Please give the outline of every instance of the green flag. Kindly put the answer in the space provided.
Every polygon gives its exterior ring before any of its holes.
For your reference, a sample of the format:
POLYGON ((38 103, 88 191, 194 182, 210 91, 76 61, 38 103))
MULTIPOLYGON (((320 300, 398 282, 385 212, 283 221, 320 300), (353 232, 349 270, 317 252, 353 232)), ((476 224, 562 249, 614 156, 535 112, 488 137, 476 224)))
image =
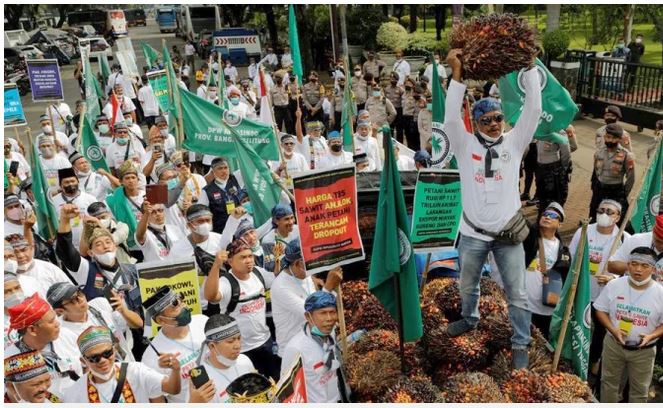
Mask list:
POLYGON ((294 74, 297 78, 298 83, 301 88, 302 84, 303 74, 303 69, 299 44, 296 18, 295 14, 294 5, 290 4, 289 7, 289 40, 291 52, 293 63, 293 70, 294 74))
POLYGON ((115 189, 113 193, 108 195, 106 199, 106 203, 113 214, 116 220, 126 223, 129 228, 129 232, 127 240, 127 245, 132 248, 135 244, 135 240, 134 237, 137 226, 137 222, 136 217, 131 208, 127 198, 124 192, 124 186, 120 186, 115 189))
MULTIPOLYGON (((537 58, 536 63, 541 87, 543 112, 537 129, 534 138, 559 143, 568 143, 568 140, 564 138, 557 132, 565 128, 571 123, 578 112, 578 108, 568 92, 547 69, 537 58)), ((517 72, 513 72, 499 79, 498 84, 503 111, 507 122, 512 126, 516 123, 521 113, 525 97, 524 86, 522 82, 523 70, 517 72)))
POLYGON ((93 74, 89 60, 87 58, 83 60, 85 74, 84 77, 86 104, 87 113, 96 121, 97 116, 101 113, 100 100, 104 98, 104 93, 95 75, 93 74))
POLYGON ((648 168, 644 179, 643 184, 636 201, 636 207, 633 212, 633 215, 630 221, 636 233, 647 232, 652 231, 655 224, 655 217, 660 213, 661 189, 663 166, 663 143, 659 140, 656 150, 648 168))
POLYGON ((156 65, 159 59, 159 55, 157 51, 152 47, 148 44, 142 41, 141 42, 141 47, 146 60, 148 67, 152 67, 156 65))
POLYGON ((586 232, 586 227, 583 227, 583 233, 576 252, 573 257, 573 271, 567 277, 559 300, 553 313, 550 325, 550 344, 556 348, 571 289, 577 279, 577 287, 565 336, 562 346, 561 356, 571 362, 575 373, 583 380, 587 379, 589 355, 589 348, 591 339, 590 292, 589 250, 586 232), (579 264, 575 261, 578 257, 582 257, 579 264))
POLYGON ((108 83, 108 79, 111 74, 110 66, 109 63, 108 58, 106 54, 101 54, 98 56, 100 63, 100 73, 104 83, 108 83))
MULTIPOLYGON (((440 82, 437 62, 431 54, 432 66, 433 66, 431 83, 432 87, 432 122, 431 145, 431 167, 436 168, 444 168, 448 162, 453 159, 453 155, 450 149, 450 143, 448 137, 443 129, 443 125, 445 113, 445 94, 440 82)), ((458 168, 453 160, 451 168, 458 168)), ((427 146, 421 146, 421 149, 425 149, 427 146)))
POLYGON ((163 50, 163 58, 164 68, 168 73, 168 79, 170 88, 172 91, 171 100, 171 104, 170 108, 169 113, 178 118, 179 118, 179 114, 176 108, 180 102, 180 96, 179 87, 177 83, 175 71, 173 65, 167 46, 164 43, 163 50))
POLYGON ((38 228, 38 234, 47 240, 55 237, 58 226, 59 215, 52 203, 48 198, 47 194, 48 190, 48 182, 44 174, 39 157, 36 145, 31 142, 31 158, 32 188, 34 198, 34 207, 38 228))
POLYGON ((7 175, 9 171, 7 160, 4 160, 4 190, 6 191, 9 187, 9 181, 7 175))
POLYGON ((151 87, 155 97, 162 112, 169 112, 171 104, 170 101, 171 100, 167 74, 165 70, 160 70, 158 71, 152 71, 147 73, 148 81, 151 87))
POLYGON ((236 157, 236 152, 233 146, 232 127, 236 132, 263 160, 280 160, 278 148, 273 127, 258 121, 243 119, 233 112, 209 102, 186 90, 181 91, 184 132, 187 136, 183 145, 186 150, 217 156, 236 157))
POLYGON ((410 227, 398 169, 395 160, 389 126, 382 129, 385 160, 381 176, 374 241, 369 274, 369 289, 391 315, 399 324, 405 342, 415 341, 422 336, 423 330, 414 255, 409 236, 410 227))
POLYGON ((244 180, 245 187, 252 203, 254 221, 255 225, 262 225, 271 218, 271 210, 279 203, 280 193, 280 188, 273 178, 270 170, 263 159, 256 152, 233 128, 230 128, 233 142, 240 171, 244 180))
POLYGON ((101 149, 98 144, 97 140, 92 129, 91 121, 87 114, 83 119, 83 125, 78 137, 81 137, 81 152, 95 170, 102 168, 103 169, 110 172, 101 149))
POLYGON ((352 124, 353 117, 357 114, 357 109, 352 90, 352 77, 348 74, 346 78, 343 95, 342 108, 341 126, 343 137, 343 143, 345 150, 354 153, 352 150, 354 134, 352 124))

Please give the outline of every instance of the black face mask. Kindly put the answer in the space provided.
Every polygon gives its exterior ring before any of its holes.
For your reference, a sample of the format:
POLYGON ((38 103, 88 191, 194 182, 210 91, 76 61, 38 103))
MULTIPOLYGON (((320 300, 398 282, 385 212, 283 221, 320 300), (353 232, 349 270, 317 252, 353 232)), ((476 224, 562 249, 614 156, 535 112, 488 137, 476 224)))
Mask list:
POLYGON ((618 142, 605 142, 605 146, 610 149, 616 148, 618 144, 618 142))
POLYGON ((338 144, 333 144, 335 145, 330 145, 330 149, 334 152, 340 152, 342 149, 342 145, 338 144))
POLYGON ((283 81, 282 79, 278 78, 277 77, 276 82, 277 84, 281 84, 283 81))
POLYGON ((407 91, 411 91, 412 89, 412 87, 408 86, 406 86, 405 89, 407 91))
POLYGON ((606 125, 607 124, 612 124, 617 122, 617 119, 615 118, 605 118, 606 125))
POLYGON ((396 85, 397 83, 397 81, 396 80, 392 80, 390 81, 391 85, 396 85))
POLYGON ((71 195, 75 194, 78 190, 78 185, 70 185, 63 187, 63 190, 66 194, 71 195))
POLYGON ((178 327, 182 327, 187 326, 191 323, 192 319, 191 315, 191 311, 188 307, 184 307, 176 317, 171 319, 176 320, 176 326, 178 327))

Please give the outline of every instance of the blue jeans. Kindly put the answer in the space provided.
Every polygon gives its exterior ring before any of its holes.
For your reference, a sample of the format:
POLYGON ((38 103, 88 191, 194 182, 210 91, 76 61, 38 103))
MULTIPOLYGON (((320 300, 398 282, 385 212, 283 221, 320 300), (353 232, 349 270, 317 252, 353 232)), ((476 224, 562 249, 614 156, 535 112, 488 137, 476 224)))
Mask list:
POLYGON ((525 282, 525 257, 522 243, 517 245, 510 245, 495 240, 488 242, 461 234, 459 246, 460 278, 460 287, 462 303, 462 316, 470 325, 475 327, 478 323, 480 316, 479 311, 480 281, 482 269, 489 252, 493 252, 498 267, 502 278, 509 305, 509 317, 513 328, 512 345, 513 349, 524 349, 530 344, 530 332, 531 314, 528 309, 525 282))

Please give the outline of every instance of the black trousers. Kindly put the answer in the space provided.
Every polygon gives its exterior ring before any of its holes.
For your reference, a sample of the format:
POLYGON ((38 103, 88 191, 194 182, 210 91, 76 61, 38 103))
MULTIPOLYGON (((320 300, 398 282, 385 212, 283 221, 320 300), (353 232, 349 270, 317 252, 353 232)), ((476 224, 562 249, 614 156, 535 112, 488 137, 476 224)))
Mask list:
POLYGON ((394 120, 391 125, 391 129, 392 133, 398 142, 403 143, 404 138, 403 119, 403 111, 402 107, 399 108, 395 108, 397 114, 394 120))
MULTIPOLYGON (((537 154, 536 143, 530 143, 528 153, 524 156, 523 161, 523 169, 525 178, 524 185, 524 189, 523 194, 524 194, 530 197, 530 191, 535 177, 535 173, 537 165, 537 154)), ((538 197, 538 192, 535 191, 534 197, 538 197)))
POLYGON ((334 125, 332 128, 332 130, 341 131, 342 112, 337 112, 335 111, 333 112, 334 116, 334 125))
POLYGON ((284 106, 274 106, 274 114, 277 126, 280 131, 290 134, 295 134, 294 123, 294 119, 288 105, 284 106))
POLYGON ((312 121, 319 121, 324 123, 324 117, 322 108, 321 108, 314 114, 306 108, 306 120, 307 122, 312 121))
POLYGON ((549 340, 549 329, 552 316, 548 316, 532 313, 531 316, 531 323, 542 332, 543 335, 546 340, 549 340))
POLYGON ((403 117, 403 126, 408 147, 416 152, 420 150, 420 144, 418 128, 417 124, 413 116, 405 115, 403 117))
POLYGON ((548 205, 552 202, 556 202, 564 206, 568 195, 568 177, 567 170, 560 161, 549 164, 537 164, 536 171, 536 185, 537 197, 539 200, 539 215, 541 215, 548 205))
MULTIPOLYGON (((592 198, 590 204, 589 216, 590 218, 590 223, 594 223, 596 220, 596 212, 600 203, 604 199, 612 199, 618 202, 622 205, 622 214, 626 214, 628 210, 628 203, 624 185, 622 184, 602 184, 597 180, 592 183, 592 198)), ((627 222, 628 220, 622 219, 621 222, 627 222)))
POLYGON ((252 362, 257 371, 268 378, 272 378, 276 382, 278 382, 280 375, 281 358, 277 355, 273 354, 273 341, 270 336, 270 339, 260 346, 254 349, 244 352, 244 353, 252 362))

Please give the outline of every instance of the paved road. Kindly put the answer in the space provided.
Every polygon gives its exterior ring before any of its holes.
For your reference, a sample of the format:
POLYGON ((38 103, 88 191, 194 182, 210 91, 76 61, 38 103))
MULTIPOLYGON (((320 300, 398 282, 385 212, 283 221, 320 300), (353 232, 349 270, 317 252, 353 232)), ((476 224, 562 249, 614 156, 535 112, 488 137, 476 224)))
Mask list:
MULTIPOLYGON (((566 205, 567 219, 563 227, 564 235, 572 234, 581 218, 587 216, 589 203, 591 196, 589 181, 591 176, 594 147, 594 130, 603 124, 599 121, 587 118, 573 122, 577 130, 579 147, 577 151, 573 153, 574 171, 568 201, 566 205)), ((162 39, 165 39, 169 49, 174 45, 182 46, 184 42, 173 34, 159 34, 157 23, 152 19, 148 19, 148 25, 144 27, 134 27, 130 29, 130 35, 138 61, 137 65, 140 69, 145 63, 140 46, 140 41, 144 41, 160 51, 162 45, 162 39)), ((637 177, 636 184, 641 179, 646 162, 646 148, 652 140, 652 132, 648 130, 639 134, 634 126, 625 125, 626 129, 631 133, 636 156, 636 171, 637 177)), ((78 85, 73 77, 74 65, 69 65, 61 68, 61 74, 64 88, 65 100, 73 109, 80 95, 78 85)), ((38 117, 45 112, 46 103, 33 103, 29 93, 22 100, 28 123, 35 133, 39 133, 38 117)), ((246 67, 239 67, 240 75, 246 75, 246 67)), ((326 74, 322 72, 322 82, 330 82, 326 74)), ((532 207, 528 207, 525 214, 532 215, 534 211, 532 207)), ((14 131, 10 130, 9 135, 14 137, 14 131)), ((25 142, 25 136, 21 134, 21 139, 25 142)), ((199 67, 199 59, 195 65, 199 67)), ((93 61, 93 70, 96 65, 93 61)))

